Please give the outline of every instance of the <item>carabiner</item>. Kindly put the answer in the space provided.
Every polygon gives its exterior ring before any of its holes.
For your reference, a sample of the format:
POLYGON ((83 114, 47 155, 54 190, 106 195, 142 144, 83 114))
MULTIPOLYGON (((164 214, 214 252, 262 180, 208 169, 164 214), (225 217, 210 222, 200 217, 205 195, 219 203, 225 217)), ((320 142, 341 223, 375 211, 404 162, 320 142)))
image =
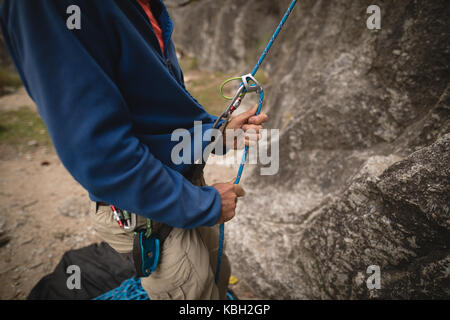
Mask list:
POLYGON ((240 106, 243 99, 248 92, 254 92, 259 93, 262 91, 262 87, 260 84, 252 74, 247 74, 243 76, 231 78, 222 83, 220 90, 221 95, 226 99, 231 100, 224 112, 218 117, 213 126, 216 130, 220 121, 224 119, 227 120, 222 130, 224 131, 232 113, 240 106), (226 84, 235 80, 241 80, 241 84, 235 93, 233 97, 228 97, 223 94, 223 89, 226 84))

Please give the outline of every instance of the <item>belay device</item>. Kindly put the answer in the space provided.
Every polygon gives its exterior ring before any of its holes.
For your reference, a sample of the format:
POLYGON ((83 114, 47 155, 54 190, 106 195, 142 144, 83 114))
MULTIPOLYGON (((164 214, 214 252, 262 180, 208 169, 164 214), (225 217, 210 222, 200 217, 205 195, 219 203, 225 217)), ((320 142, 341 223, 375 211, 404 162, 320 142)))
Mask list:
POLYGON ((173 227, 160 223, 155 227, 151 220, 147 219, 146 222, 146 227, 137 231, 134 238, 133 249, 133 258, 137 277, 148 277, 156 270, 160 257, 160 253, 165 240, 168 236, 173 228, 173 227))
MULTIPOLYGON (((222 113, 214 124, 213 128, 218 129, 220 125, 221 120, 225 120, 224 124, 221 128, 222 133, 224 132, 232 114, 240 105, 247 92, 254 92, 259 95, 258 106, 256 115, 260 114, 264 98, 264 91, 262 87, 255 78, 255 75, 265 58, 281 30, 294 8, 298 0, 293 0, 274 33, 256 65, 250 74, 239 77, 232 78, 225 81, 221 86, 220 91, 223 96, 231 101, 223 113, 222 113), (240 80, 241 84, 235 94, 232 98, 223 95, 223 87, 228 83, 235 80, 240 80)), ((219 280, 220 271, 224 240, 224 225, 223 222, 220 226, 219 244, 217 266, 215 277, 216 285, 219 280)), ((247 157, 250 148, 246 145, 236 179, 234 184, 239 184, 247 157)))
POLYGON ((158 264, 160 251, 160 241, 158 237, 153 234, 146 236, 146 231, 142 230, 137 233, 134 238, 133 251, 133 259, 135 263, 136 275, 140 277, 146 277, 152 274, 156 269, 158 264))

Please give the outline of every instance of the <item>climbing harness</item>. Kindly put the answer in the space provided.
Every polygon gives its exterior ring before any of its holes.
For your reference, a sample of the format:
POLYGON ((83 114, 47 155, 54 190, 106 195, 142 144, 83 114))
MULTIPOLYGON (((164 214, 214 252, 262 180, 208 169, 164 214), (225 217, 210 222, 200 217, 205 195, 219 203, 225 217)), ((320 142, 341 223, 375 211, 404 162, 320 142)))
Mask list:
POLYGON ((154 228, 151 220, 147 218, 145 227, 136 228, 137 224, 137 218, 136 214, 115 207, 112 204, 110 207, 113 213, 114 218, 122 229, 127 232, 134 232, 133 249, 132 253, 137 277, 147 277, 153 273, 156 270, 159 260, 163 243, 170 233, 173 228, 162 223, 158 224, 158 228, 154 228))
MULTIPOLYGON (((250 74, 245 75, 241 77, 235 77, 227 80, 220 86, 220 91, 223 96, 231 101, 225 110, 218 118, 214 124, 213 128, 219 129, 219 124, 222 120, 226 120, 220 130, 224 132, 233 112, 239 107, 246 93, 254 92, 259 95, 258 106, 256 113, 256 115, 260 114, 264 98, 264 91, 262 87, 255 78, 256 73, 263 62, 277 37, 293 10, 298 0, 293 0, 263 52, 256 65, 250 74), (223 89, 226 84, 236 80, 240 80, 241 84, 233 97, 226 97, 223 93, 223 89)), ((218 284, 221 266, 221 262, 223 253, 224 235, 224 223, 220 224, 219 239, 219 244, 217 262, 217 267, 215 277, 216 284, 218 284)), ((250 148, 246 145, 243 155, 236 179, 235 179, 234 184, 239 184, 247 157, 250 148)))

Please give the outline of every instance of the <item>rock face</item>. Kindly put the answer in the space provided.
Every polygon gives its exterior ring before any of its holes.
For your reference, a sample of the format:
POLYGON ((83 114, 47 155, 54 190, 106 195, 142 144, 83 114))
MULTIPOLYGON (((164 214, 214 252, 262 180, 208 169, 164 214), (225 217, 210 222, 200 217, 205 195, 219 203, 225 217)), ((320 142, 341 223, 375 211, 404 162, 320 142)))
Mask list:
MULTIPOLYGON (((227 224, 228 253, 233 263, 234 273, 252 285, 258 295, 269 298, 341 298, 450 298, 450 97, 449 72, 450 36, 448 25, 450 6, 444 1, 378 1, 381 11, 381 30, 370 30, 366 28, 367 8, 372 1, 324 1, 306 0, 299 3, 264 66, 272 82, 267 88, 265 109, 271 117, 269 127, 280 129, 280 171, 275 176, 260 176, 257 171, 245 171, 246 198, 239 203, 237 218, 227 224), (381 289, 367 288, 368 266, 379 266, 381 275, 381 289)), ((231 69, 247 73, 251 70, 260 52, 290 1, 254 0, 202 0, 171 11, 176 23, 175 34, 176 44, 183 52, 197 57, 202 67, 222 70, 231 69)))

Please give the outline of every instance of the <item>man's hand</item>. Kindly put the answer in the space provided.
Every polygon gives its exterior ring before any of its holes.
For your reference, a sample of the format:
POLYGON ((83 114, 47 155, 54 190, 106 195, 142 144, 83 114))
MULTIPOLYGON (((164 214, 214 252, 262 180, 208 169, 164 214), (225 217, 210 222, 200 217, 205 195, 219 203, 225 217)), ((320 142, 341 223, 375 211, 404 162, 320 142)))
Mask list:
MULTIPOLYGON (((250 145, 251 143, 255 143, 261 138, 260 132, 263 128, 262 124, 268 120, 268 116, 262 112, 258 115, 255 114, 259 105, 255 105, 253 108, 234 117, 230 121, 227 127, 226 131, 233 130, 242 129, 245 134, 245 145, 250 145)), ((230 148, 237 149, 238 147, 238 140, 236 136, 234 141, 227 141, 226 132, 225 131, 224 138, 224 144, 230 148)))
POLYGON ((218 223, 219 224, 230 221, 235 215, 235 211, 237 202, 237 198, 245 195, 245 192, 241 186, 237 185, 232 182, 222 183, 214 184, 213 187, 217 189, 220 195, 221 199, 221 206, 222 204, 221 212, 218 223))

